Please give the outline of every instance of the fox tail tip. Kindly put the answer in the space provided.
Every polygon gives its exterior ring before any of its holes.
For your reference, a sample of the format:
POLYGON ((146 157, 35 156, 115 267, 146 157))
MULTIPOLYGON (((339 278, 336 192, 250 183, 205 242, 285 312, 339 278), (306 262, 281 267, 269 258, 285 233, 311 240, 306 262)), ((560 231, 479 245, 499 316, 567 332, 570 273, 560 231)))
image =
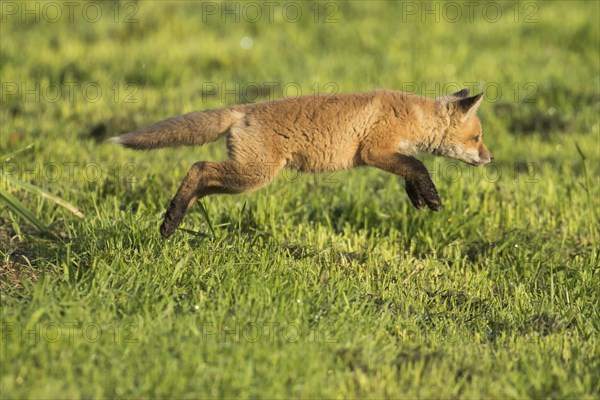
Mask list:
POLYGON ((124 144, 123 140, 121 136, 116 136, 108 139, 109 142, 120 145, 124 145, 124 144))

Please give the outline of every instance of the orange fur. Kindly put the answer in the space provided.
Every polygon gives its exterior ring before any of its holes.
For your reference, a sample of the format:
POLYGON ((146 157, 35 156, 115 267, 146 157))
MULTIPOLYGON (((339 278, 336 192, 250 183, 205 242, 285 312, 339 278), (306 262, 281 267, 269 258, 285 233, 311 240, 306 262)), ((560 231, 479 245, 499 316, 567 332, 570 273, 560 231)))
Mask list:
POLYGON ((230 159, 221 163, 199 162, 193 165, 168 208, 161 230, 163 237, 169 237, 180 223, 187 210, 200 198, 210 194, 247 192, 267 185, 285 166, 305 172, 332 171, 366 165, 374 166, 400 176, 405 180, 407 193, 414 206, 420 209, 426 205, 433 210, 441 209, 441 201, 426 169, 414 156, 419 151, 458 159, 473 165, 486 164, 494 158, 482 142, 481 124, 475 113, 482 100, 482 94, 468 97, 468 90, 464 89, 454 94, 436 100, 389 90, 378 90, 374 92, 325 96, 307 96, 191 113, 156 123, 146 128, 114 138, 113 141, 130 148, 143 149, 182 145, 202 145, 226 134, 230 159))

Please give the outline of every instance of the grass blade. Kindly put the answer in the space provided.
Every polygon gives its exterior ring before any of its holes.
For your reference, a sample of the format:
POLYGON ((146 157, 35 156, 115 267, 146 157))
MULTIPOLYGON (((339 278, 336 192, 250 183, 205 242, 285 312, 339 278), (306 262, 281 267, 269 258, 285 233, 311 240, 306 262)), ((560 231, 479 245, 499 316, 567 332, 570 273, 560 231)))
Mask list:
POLYGON ((0 188, 0 200, 7 204, 9 209, 16 214, 23 218, 41 231, 49 234, 50 232, 44 224, 15 197, 3 188, 0 188))
POLYGON ((34 148, 35 147, 34 143, 29 145, 23 148, 6 154, 1 155, 0 158, 1 162, 7 162, 11 160, 15 155, 25 152, 34 148))
POLYGON ((68 210, 72 213, 79 218, 84 218, 84 214, 73 205, 62 199, 58 197, 53 195, 41 188, 37 186, 20 181, 9 176, 5 178, 12 184, 16 186, 41 196, 42 197, 50 200, 56 204, 68 210))
POLYGON ((203 202, 198 202, 199 207, 200 205, 200 210, 204 217, 214 238, 216 238, 216 235, 211 222, 208 214, 202 203, 203 202))

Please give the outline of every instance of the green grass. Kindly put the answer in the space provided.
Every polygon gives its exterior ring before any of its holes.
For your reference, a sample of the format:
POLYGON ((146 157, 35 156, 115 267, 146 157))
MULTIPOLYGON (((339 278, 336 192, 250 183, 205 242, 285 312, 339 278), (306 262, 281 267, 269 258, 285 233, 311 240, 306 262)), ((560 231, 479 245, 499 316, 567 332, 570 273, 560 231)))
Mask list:
MULTIPOLYGON (((197 2, 158 2, 122 3, 115 23, 115 3, 102 4, 103 17, 93 24, 80 16, 86 3, 78 3, 72 23, 64 12, 56 23, 2 12, 0 55, 2 91, 0 155, 36 145, 3 165, 2 174, 39 186, 83 211, 84 219, 3 179, 3 185, 60 238, 50 239, 0 204, 2 342, 0 391, 3 398, 207 398, 211 397, 312 398, 596 398, 600 396, 599 302, 600 90, 598 2, 534 2, 498 4, 504 16, 494 23, 480 5, 470 22, 466 9, 457 24, 444 21, 455 16, 438 4, 437 17, 408 13, 407 5, 425 7, 418 3, 384 2, 300 3, 303 18, 294 23, 282 17, 284 2, 274 7, 274 19, 250 23, 252 9, 243 11, 239 23, 206 14, 197 2), (314 176, 285 172, 271 186, 250 195, 208 197, 189 213, 177 234, 165 242, 157 232, 164 210, 188 168, 196 161, 225 158, 224 143, 140 153, 117 148, 104 140, 125 131, 180 113, 258 99, 253 89, 273 85, 272 98, 284 96, 282 88, 300 88, 303 94, 319 91, 361 92, 377 88, 412 89, 431 97, 466 85, 487 92, 481 111, 486 144, 496 157, 491 165, 478 169, 446 160, 422 157, 432 173, 445 207, 441 213, 413 209, 398 178, 371 168, 314 176), (252 49, 241 49, 241 38, 252 37, 252 49), (210 96, 213 85, 234 91, 210 96), (102 94, 84 93, 84 87, 101 88, 102 94), (133 10, 137 23, 122 21, 133 10), (321 22, 330 11, 337 22, 321 22), (315 5, 321 8, 317 23, 313 22, 315 5)), ((21 11, 26 5, 9 1, 21 11)))

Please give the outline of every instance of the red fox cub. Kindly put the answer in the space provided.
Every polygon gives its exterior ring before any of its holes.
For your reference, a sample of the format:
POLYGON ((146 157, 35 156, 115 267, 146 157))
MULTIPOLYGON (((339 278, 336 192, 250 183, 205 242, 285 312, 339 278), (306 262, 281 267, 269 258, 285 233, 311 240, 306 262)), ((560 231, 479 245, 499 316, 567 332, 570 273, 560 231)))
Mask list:
POLYGON ((193 112, 159 122, 134 132, 115 137, 110 140, 129 148, 146 149, 184 145, 202 145, 226 134, 229 159, 222 162, 199 161, 193 164, 168 207, 160 231, 163 237, 168 238, 180 224, 186 212, 198 199, 211 194, 235 194, 255 190, 268 185, 285 166, 304 172, 322 172, 353 168, 359 166, 373 166, 404 178, 407 195, 416 208, 428 207, 436 212, 443 206, 426 167, 413 156, 420 151, 457 159, 476 166, 488 163, 494 158, 483 143, 481 123, 475 114, 483 98, 483 93, 470 97, 468 89, 435 100, 390 90, 381 90, 365 93, 316 96, 312 95, 255 104, 238 105, 222 109, 193 112))

